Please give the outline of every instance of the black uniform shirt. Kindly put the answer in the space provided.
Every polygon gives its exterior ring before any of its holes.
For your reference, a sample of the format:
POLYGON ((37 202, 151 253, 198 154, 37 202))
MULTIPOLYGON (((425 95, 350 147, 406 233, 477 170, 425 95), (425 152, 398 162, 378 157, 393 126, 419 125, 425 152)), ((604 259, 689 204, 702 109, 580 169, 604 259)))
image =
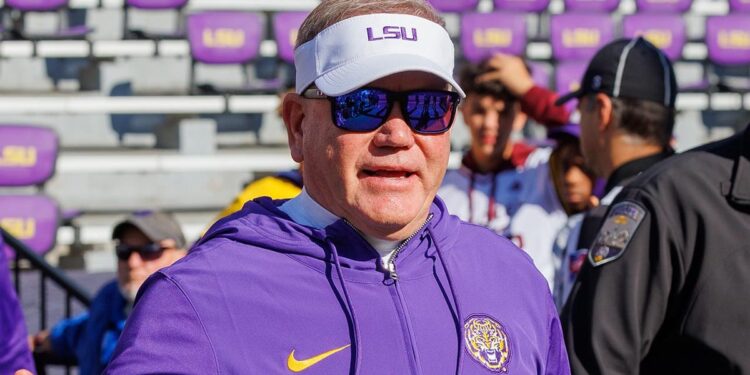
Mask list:
POLYGON ((743 132, 729 138, 671 158, 643 173, 619 194, 593 244, 587 261, 578 277, 561 317, 573 374, 750 374, 750 127, 743 132))
MULTIPOLYGON (((670 149, 651 155, 633 160, 626 163, 615 169, 607 180, 605 190, 605 194, 609 194, 613 189, 622 187, 626 185, 641 173, 661 161, 673 155, 674 151, 670 149)), ((597 234, 603 222, 609 207, 606 203, 602 202, 599 206, 592 208, 585 213, 582 222, 578 242, 577 249, 588 249, 597 234)))

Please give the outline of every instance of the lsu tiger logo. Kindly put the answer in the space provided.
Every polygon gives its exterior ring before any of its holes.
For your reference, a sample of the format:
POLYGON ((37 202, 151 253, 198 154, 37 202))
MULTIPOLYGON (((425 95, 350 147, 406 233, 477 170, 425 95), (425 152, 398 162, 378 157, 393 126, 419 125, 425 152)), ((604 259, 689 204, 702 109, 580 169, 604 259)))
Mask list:
POLYGON ((467 350, 476 361, 491 371, 508 373, 507 367, 510 357, 510 343, 507 334, 500 323, 487 316, 473 316, 464 323, 464 337, 467 350))

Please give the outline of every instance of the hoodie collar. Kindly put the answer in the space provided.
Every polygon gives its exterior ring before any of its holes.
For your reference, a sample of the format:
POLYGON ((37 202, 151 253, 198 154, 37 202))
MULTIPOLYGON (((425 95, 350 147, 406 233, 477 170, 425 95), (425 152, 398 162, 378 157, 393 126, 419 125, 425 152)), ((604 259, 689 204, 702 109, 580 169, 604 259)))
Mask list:
POLYGON ((339 217, 330 212, 314 200, 303 187, 301 193, 292 199, 281 204, 278 208, 289 216, 296 223, 307 226, 320 229, 332 224, 337 221, 339 217))
MULTIPOLYGON (((303 187, 300 194, 296 197, 284 203, 278 207, 281 211, 285 212, 292 220, 299 224, 319 229, 325 228, 339 220, 340 218, 329 211, 315 201, 303 187)), ((396 247, 400 245, 401 241, 390 241, 380 239, 360 233, 365 239, 377 252, 385 261, 396 247)))
MULTIPOLYGON (((382 282, 387 274, 379 263, 379 256, 375 250, 356 229, 345 220, 339 219, 326 227, 318 229, 297 224, 284 212, 278 206, 285 202, 263 197, 249 203, 240 211, 216 223, 200 242, 204 242, 212 238, 221 238, 284 254, 322 273, 330 272, 333 260, 330 253, 326 247, 328 243, 336 247, 345 278, 352 281, 369 282, 382 282)), ((451 239, 457 231, 458 220, 448 214, 447 209, 442 201, 436 197, 430 209, 434 217, 405 246, 396 262, 402 280, 425 276, 432 272, 433 241, 440 241, 444 252, 449 251, 455 239, 451 239), (426 233, 429 227, 437 238, 431 239, 426 233)))

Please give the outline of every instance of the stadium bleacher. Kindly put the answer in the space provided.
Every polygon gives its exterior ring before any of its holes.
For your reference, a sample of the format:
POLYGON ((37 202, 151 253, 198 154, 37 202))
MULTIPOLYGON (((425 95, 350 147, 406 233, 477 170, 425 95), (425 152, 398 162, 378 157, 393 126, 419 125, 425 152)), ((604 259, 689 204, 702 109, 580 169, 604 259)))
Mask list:
MULTIPOLYGON (((57 202, 43 191, 44 184, 54 175, 58 150, 58 139, 54 131, 47 128, 24 125, 5 125, 0 127, 0 187, 12 189, 23 187, 36 187, 32 193, 19 193, 12 191, 0 195, 0 226, 14 236, 23 241, 35 252, 42 255, 51 250, 55 243, 58 226, 62 222, 61 213, 57 202)), ((12 259, 15 254, 6 249, 1 249, 12 259)))
MULTIPOLYGON (((59 135, 61 150, 56 173, 45 189, 65 209, 83 210, 81 235, 84 243, 106 243, 111 217, 128 210, 149 207, 179 212, 187 218, 185 232, 194 239, 217 209, 227 203, 245 180, 295 165, 283 146, 286 140, 282 124, 274 112, 280 100, 274 93, 288 86, 293 78, 293 43, 298 25, 317 0, 260 1, 256 0, 46 0, 46 8, 23 8, 22 0, 3 1, 4 28, 0 48, 0 123, 27 123, 54 129, 59 135)), ((750 4, 740 0, 550 0, 431 0, 446 16, 448 30, 458 45, 456 62, 476 61, 496 51, 522 55, 530 61, 536 81, 564 93, 575 88, 588 59, 597 48, 615 37, 643 35, 665 50, 675 63, 683 93, 677 98, 680 112, 676 134, 680 150, 726 135, 744 124, 744 111, 750 108, 750 21, 750 4)), ((457 152, 466 144, 468 136, 459 119, 452 142, 457 152)), ((74 237, 68 227, 59 230, 58 243, 70 244, 74 237)), ((452 165, 459 160, 455 152, 452 165)))

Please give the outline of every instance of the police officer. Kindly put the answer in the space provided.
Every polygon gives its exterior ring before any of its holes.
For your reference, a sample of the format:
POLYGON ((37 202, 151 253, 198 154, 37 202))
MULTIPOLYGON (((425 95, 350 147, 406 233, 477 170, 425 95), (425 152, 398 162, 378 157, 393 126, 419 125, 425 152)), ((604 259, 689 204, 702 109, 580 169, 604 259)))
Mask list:
POLYGON ((602 47, 590 61, 579 89, 562 97, 557 102, 558 106, 573 98, 578 98, 581 130, 580 139, 582 152, 586 165, 599 177, 607 180, 604 196, 599 206, 587 212, 580 224, 572 228, 561 258, 562 266, 557 275, 554 293, 559 308, 563 304, 592 242, 606 214, 609 204, 632 178, 673 154, 670 143, 674 122, 677 87, 674 72, 668 58, 656 47, 641 37, 634 39, 622 39, 614 41, 602 47))
POLYGON ((574 374, 750 374, 750 368, 750 267, 750 127, 726 140, 713 143, 669 159, 645 172, 623 190, 614 202, 593 244, 588 260, 575 284, 562 319, 568 348, 574 374))

